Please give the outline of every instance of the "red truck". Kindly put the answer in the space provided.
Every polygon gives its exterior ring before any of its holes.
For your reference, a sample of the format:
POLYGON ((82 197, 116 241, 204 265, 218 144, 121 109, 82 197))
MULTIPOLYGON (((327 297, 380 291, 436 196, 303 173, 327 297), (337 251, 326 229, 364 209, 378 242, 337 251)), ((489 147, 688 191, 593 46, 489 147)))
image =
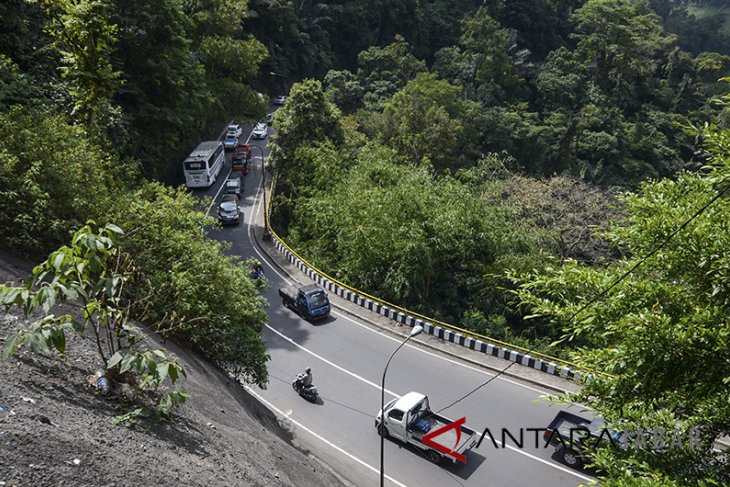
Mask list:
POLYGON ((241 173, 244 176, 248 174, 249 170, 251 155, 250 144, 238 144, 235 148, 234 153, 232 159, 232 171, 241 173))

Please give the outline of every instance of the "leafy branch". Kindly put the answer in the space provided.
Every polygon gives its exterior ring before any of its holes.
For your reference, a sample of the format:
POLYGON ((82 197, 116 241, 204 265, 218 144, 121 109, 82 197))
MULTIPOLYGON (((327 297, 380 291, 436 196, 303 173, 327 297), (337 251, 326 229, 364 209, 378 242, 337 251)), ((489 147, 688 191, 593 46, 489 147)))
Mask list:
MULTIPOLYGON (((143 350, 140 346, 142 336, 140 330, 130 322, 130 310, 140 306, 140 302, 128 302, 124 297, 125 285, 132 275, 118 271, 125 267, 125 256, 114 247, 113 236, 124 234, 119 227, 109 224, 95 234, 88 224, 75 233, 70 246, 65 246, 50 254, 47 260, 35 267, 22 286, 0 285, 0 303, 7 309, 13 306, 20 307, 28 318, 40 308, 46 315, 7 340, 1 355, 2 360, 8 360, 24 342, 34 352, 49 353, 54 350, 63 356, 66 351, 66 332, 74 332, 83 337, 92 339, 108 378, 128 384, 134 388, 137 395, 158 391, 166 378, 174 384, 186 373, 171 355, 162 350, 143 350), (67 303, 80 310, 80 318, 71 314, 57 316, 48 312, 60 303, 67 303)), ((182 391, 172 391, 159 396, 152 411, 158 416, 168 417, 173 408, 185 401, 188 395, 182 391)), ((177 315, 166 317, 166 321, 178 321, 177 315)))

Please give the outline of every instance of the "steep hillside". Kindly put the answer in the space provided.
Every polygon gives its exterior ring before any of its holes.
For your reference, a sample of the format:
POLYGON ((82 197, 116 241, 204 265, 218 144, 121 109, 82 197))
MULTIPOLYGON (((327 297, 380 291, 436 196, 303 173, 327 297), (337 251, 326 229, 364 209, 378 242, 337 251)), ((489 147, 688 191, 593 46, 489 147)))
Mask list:
MULTIPOLYGON (((271 413, 248 395, 243 388, 203 361, 170 343, 164 345, 178 356, 188 375, 181 386, 192 395, 186 405, 179 409, 173 421, 162 423, 148 420, 130 428, 112 424, 113 417, 119 413, 114 400, 100 396, 88 381, 98 366, 90 342, 73 337, 68 344, 66 357, 34 355, 22 347, 9 363, 0 365, 0 485, 17 486, 73 485, 79 486, 132 485, 175 486, 179 485, 276 486, 316 487, 344 485, 325 465, 290 444, 291 438, 271 413)), ((15 281, 27 274, 27 265, 6 256, 0 256, 0 282, 15 281)), ((0 312, 0 347, 11 333, 23 325, 23 316, 16 311, 0 312)))

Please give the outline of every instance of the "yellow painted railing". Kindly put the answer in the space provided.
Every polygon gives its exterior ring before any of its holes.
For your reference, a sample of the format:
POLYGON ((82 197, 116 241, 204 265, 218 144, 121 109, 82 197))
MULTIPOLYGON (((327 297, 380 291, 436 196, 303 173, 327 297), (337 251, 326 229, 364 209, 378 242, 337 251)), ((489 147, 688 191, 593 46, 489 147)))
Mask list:
POLYGON ((272 179, 267 204, 265 211, 265 224, 270 234, 280 242, 290 253, 313 271, 334 284, 350 291, 360 296, 402 313, 407 316, 411 316, 440 327, 473 339, 488 343, 554 364, 564 366, 576 371, 582 371, 589 374, 609 376, 610 375, 599 371, 589 370, 574 363, 563 359, 538 352, 516 345, 473 332, 406 309, 343 283, 318 268, 304 258, 281 238, 270 225, 269 212, 273 197, 276 180, 275 175, 272 179))

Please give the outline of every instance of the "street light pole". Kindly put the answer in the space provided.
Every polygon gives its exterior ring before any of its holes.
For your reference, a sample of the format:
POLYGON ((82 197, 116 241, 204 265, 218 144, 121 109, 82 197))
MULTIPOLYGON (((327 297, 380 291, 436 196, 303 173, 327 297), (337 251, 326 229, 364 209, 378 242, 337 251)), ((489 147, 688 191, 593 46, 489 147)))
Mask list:
POLYGON ((424 328, 420 325, 416 325, 411 331, 409 335, 396 349, 391 355, 387 362, 382 376, 381 391, 381 401, 380 432, 380 487, 384 487, 384 436, 385 428, 384 424, 385 420, 384 406, 385 384, 385 380, 388 367, 391 361, 395 355, 411 338, 416 336, 422 332, 424 328))
POLYGON ((259 149, 261 156, 262 181, 264 204, 264 230, 262 240, 267 241, 271 239, 271 236, 269 232, 268 207, 267 203, 266 182, 265 154, 263 148, 259 146, 251 144, 249 148, 255 148, 259 149))

